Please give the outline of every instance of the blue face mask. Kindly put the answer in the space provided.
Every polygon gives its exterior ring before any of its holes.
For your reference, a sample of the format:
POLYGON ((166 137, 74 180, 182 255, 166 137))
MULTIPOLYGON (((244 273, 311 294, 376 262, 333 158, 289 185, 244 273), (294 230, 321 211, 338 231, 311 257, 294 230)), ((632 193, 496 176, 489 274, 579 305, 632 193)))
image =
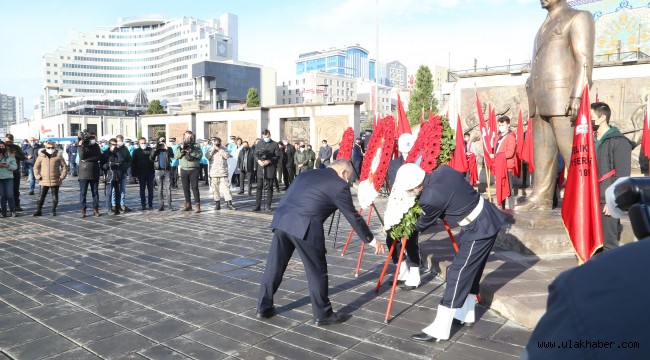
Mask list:
POLYGON ((270 137, 265 137, 267 138, 263 138, 264 142, 268 143, 272 140, 271 139, 270 137))

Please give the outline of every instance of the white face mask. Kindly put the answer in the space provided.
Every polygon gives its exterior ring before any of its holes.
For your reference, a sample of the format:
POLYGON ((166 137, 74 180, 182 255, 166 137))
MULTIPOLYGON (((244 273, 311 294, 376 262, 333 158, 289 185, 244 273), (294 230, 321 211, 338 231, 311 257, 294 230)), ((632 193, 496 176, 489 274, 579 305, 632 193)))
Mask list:
POLYGON ((92 145, 96 144, 96 140, 95 139, 91 139, 93 140, 90 140, 90 144, 92 145))
POLYGON ((55 149, 46 149, 46 152, 51 155, 55 152, 55 149))
POLYGON ((116 146, 110 146, 110 150, 113 151, 115 150, 116 146))
POLYGON ((140 144, 140 148, 143 149, 145 149, 147 146, 147 144, 140 144))
POLYGON ((506 133, 508 128, 506 125, 500 125, 498 128, 500 133, 506 133))
POLYGON ((118 147, 120 147, 124 145, 124 142, 122 142, 118 141, 117 144, 118 147))
POLYGON ((34 141, 30 141, 29 143, 32 147, 33 145, 34 147, 35 143, 34 141))

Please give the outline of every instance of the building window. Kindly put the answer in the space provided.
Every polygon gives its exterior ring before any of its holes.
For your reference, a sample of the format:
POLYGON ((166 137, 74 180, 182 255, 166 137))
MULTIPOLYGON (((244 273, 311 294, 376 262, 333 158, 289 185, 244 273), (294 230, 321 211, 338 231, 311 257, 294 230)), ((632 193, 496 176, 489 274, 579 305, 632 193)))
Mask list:
POLYGON ((296 97, 296 103, 299 103, 299 97, 296 97))
POLYGON ((50 66, 50 63, 49 62, 45 65, 50 66))
POLYGON ((288 84, 288 86, 291 86, 291 81, 289 81, 288 84))
POLYGON ((291 98, 288 99, 288 104, 291 104, 291 98))
POLYGON ((283 90, 282 93, 283 97, 285 94, 285 90, 283 90))
POLYGON ((292 90, 289 90, 288 93, 288 95, 292 95, 292 90))
POLYGON ((49 75, 50 75, 50 71, 45 72, 49 75))
POLYGON ((284 100, 283 98, 282 103, 285 104, 285 99, 284 100))

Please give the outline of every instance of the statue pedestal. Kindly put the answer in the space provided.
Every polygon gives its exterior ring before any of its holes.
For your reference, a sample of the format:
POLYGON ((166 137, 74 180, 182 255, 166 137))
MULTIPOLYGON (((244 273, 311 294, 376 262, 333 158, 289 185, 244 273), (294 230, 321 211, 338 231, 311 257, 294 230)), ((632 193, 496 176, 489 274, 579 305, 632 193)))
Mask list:
POLYGON ((524 255, 534 255, 538 256, 551 255, 570 255, 574 253, 571 243, 562 221, 560 209, 542 212, 540 211, 516 211, 512 214, 508 214, 507 224, 503 227, 496 240, 496 245, 502 248, 515 251, 524 255))

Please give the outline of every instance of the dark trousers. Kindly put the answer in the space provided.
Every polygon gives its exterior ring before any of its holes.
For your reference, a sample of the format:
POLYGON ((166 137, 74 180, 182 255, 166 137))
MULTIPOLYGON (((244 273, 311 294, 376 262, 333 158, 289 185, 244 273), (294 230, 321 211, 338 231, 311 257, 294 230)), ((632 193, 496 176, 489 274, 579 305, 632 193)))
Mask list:
POLYGON ((171 169, 170 179, 170 183, 172 187, 176 187, 177 186, 178 176, 178 167, 176 166, 172 166, 171 169))
POLYGON ((151 207, 153 202, 154 188, 154 181, 155 173, 147 173, 149 174, 139 175, 138 177, 140 192, 141 205, 144 206, 147 204, 151 207), (147 198, 145 198, 145 186, 147 189, 147 198), (144 200, 148 200, 147 202, 144 200))
POLYGON ((279 193, 279 183, 282 183, 287 169, 279 164, 278 165, 276 169, 277 173, 276 181, 275 179, 276 188, 278 191, 279 193))
MULTIPOLYGON (((276 181, 277 183, 277 178, 273 177, 272 179, 265 179, 263 167, 259 167, 257 177, 256 200, 256 206, 258 209, 261 205, 263 191, 266 191, 266 205, 269 209, 271 206, 273 194, 273 182, 276 181)), ((266 176, 273 176, 273 174, 269 174, 266 176)))
POLYGON ((510 209, 514 209, 515 202, 514 181, 515 177, 512 172, 508 171, 508 178, 509 182, 510 196, 503 200, 501 204, 500 204, 502 209, 505 209, 505 205, 507 200, 509 210, 510 209))
POLYGON ((300 239, 276 229, 273 238, 265 269, 261 283, 258 304, 258 311, 264 311, 270 309, 273 305, 273 296, 281 284, 284 272, 292 256, 293 252, 297 249, 304 266, 307 277, 314 319, 322 319, 332 314, 332 306, 328 296, 328 277, 326 257, 326 251, 317 249, 300 239))
POLYGON ((181 181, 183 189, 185 202, 190 204, 192 199, 190 189, 194 197, 195 203, 200 203, 200 197, 198 185, 199 177, 199 168, 195 168, 190 170, 181 169, 181 181))
POLYGON ((288 166, 285 168, 284 175, 284 179, 285 189, 289 189, 288 188, 293 181, 295 177, 295 167, 293 166, 288 166))
POLYGON ((603 251, 611 250, 619 247, 620 233, 619 229, 620 225, 620 219, 615 218, 610 216, 606 216, 602 214, 602 210, 605 204, 600 204, 601 214, 601 218, 603 233, 603 243, 604 241, 603 251))
POLYGON ((8 178, 10 179, 0 179, 0 206, 3 213, 7 211, 7 204, 9 210, 12 211, 14 210, 16 205, 14 195, 14 179, 8 178))
POLYGON ((458 240, 459 250, 447 271, 447 277, 445 289, 441 303, 444 307, 457 308, 461 307, 469 294, 479 294, 479 283, 489 255, 497 235, 483 239, 471 241, 463 241, 462 233, 458 240))
POLYGON ((200 168, 199 179, 201 181, 208 181, 208 165, 206 164, 200 164, 200 168))
MULTIPOLYGON (((107 209, 110 211, 113 206, 112 201, 113 194, 115 199, 121 199, 121 180, 111 181, 106 183, 106 188, 107 192, 106 197, 106 201, 107 209)), ((120 212, 120 206, 118 203, 114 206, 116 214, 120 212)))
POLYGON ((167 197, 168 204, 170 207, 172 202, 171 187, 171 172, 168 170, 156 170, 155 175, 158 186, 158 192, 159 202, 161 206, 165 203, 165 194, 167 197))
POLYGON ((45 201, 46 195, 51 188, 52 192, 52 210, 55 211, 58 204, 58 202, 59 186, 51 186, 53 187, 45 186, 41 186, 39 197, 37 201, 37 210, 39 210, 40 211, 45 201))
POLYGON ((78 164, 75 162, 71 162, 69 167, 70 169, 70 173, 71 171, 73 176, 77 176, 78 174, 78 164))
POLYGON ((19 171, 14 171, 13 174, 13 195, 15 206, 15 207, 19 207, 20 205, 20 188, 21 172, 19 171))
POLYGON ((86 199, 88 187, 90 186, 92 198, 93 198, 93 208, 98 210, 99 206, 99 180, 93 180, 79 179, 80 191, 80 204, 82 209, 86 209, 86 199))
POLYGON ((362 161, 353 161, 353 167, 355 171, 355 173, 353 174, 351 174, 351 181, 355 182, 355 181, 359 180, 359 176, 361 172, 362 161))
MULTIPOLYGON (((414 266, 420 266, 421 260, 418 239, 420 234, 416 231, 414 231, 409 238, 406 243, 405 251, 413 267, 414 266)), ((399 241, 396 245, 394 250, 391 256, 394 264, 398 264, 397 263, 399 259, 399 254, 403 245, 403 241, 399 241)), ((389 232, 387 232, 386 240, 386 244, 389 251, 394 241, 389 232)))
POLYGON ((240 170, 239 178, 240 180, 240 193, 244 192, 245 181, 247 176, 248 176, 248 191, 250 192, 252 189, 252 184, 254 180, 254 172, 252 171, 248 171, 250 172, 240 170))

